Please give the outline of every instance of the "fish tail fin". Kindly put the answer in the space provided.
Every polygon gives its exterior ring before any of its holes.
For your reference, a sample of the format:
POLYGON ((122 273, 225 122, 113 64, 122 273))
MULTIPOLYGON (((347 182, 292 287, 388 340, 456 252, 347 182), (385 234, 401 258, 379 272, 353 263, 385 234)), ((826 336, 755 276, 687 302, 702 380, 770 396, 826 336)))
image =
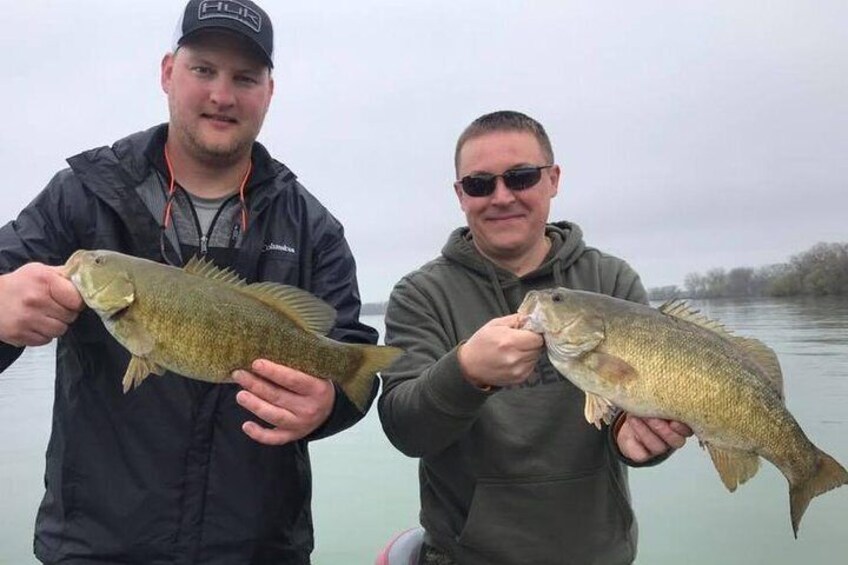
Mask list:
POLYGON ((387 346, 361 345, 350 345, 359 351, 361 355, 361 363, 351 378, 342 383, 339 383, 346 396, 354 403, 361 412, 365 412, 371 393, 375 374, 389 366, 402 352, 399 348, 387 346))
POLYGON ((804 482, 790 487, 790 512, 793 530, 796 540, 800 521, 811 500, 816 496, 843 485, 848 484, 848 472, 833 458, 821 450, 817 450, 817 459, 815 472, 804 482))

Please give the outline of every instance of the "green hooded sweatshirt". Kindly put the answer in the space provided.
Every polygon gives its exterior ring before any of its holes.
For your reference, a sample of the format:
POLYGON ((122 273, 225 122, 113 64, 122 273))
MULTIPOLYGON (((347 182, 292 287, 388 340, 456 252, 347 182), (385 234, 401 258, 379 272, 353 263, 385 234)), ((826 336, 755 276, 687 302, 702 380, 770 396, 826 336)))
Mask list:
POLYGON ((461 565, 600 564, 627 564, 635 560, 637 529, 630 502, 626 470, 606 429, 598 430, 584 419, 584 394, 555 371, 544 354, 526 384, 486 392, 464 380, 457 359, 457 347, 491 319, 514 313, 528 291, 559 286, 597 292, 646 304, 647 296, 638 276, 624 261, 584 245, 580 228, 571 222, 548 224, 546 231, 553 246, 540 268, 520 278, 494 265, 475 249, 468 228, 454 230, 440 256, 402 279, 392 291, 386 315, 386 342, 406 352, 383 376, 383 391, 378 404, 381 421, 389 440, 405 455, 420 458, 421 520, 430 543, 448 553, 461 565))

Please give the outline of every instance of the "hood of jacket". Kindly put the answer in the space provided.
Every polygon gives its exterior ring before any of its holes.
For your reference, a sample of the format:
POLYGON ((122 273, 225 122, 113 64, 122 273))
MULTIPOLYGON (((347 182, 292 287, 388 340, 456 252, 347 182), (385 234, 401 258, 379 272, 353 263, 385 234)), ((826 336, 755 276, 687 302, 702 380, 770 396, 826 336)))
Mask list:
POLYGON ((504 315, 514 312, 518 304, 508 298, 509 290, 521 286, 521 282, 532 285, 536 279, 553 279, 557 286, 565 286, 564 272, 578 261, 586 251, 582 230, 577 224, 565 220, 546 225, 546 235, 551 241, 551 248, 542 263, 534 270, 520 277, 511 272, 496 265, 479 252, 473 242, 473 236, 468 226, 458 228, 451 233, 442 251, 442 255, 449 261, 455 262, 484 278, 489 279, 495 289, 502 311, 504 315))

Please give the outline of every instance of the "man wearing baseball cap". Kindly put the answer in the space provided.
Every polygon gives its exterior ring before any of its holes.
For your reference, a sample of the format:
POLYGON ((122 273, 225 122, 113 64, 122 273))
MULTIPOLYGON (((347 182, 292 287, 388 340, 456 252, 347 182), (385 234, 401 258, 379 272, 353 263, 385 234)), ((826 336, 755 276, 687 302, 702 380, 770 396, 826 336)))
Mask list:
POLYGON ((34 551, 42 563, 237 564, 308 564, 313 546, 308 442, 342 431, 363 417, 342 391, 329 382, 262 359, 232 377, 239 386, 210 384, 172 374, 154 375, 125 395, 120 384, 130 356, 107 332, 100 318, 87 308, 60 267, 76 249, 111 249, 180 267, 197 254, 253 283, 265 281, 299 286, 329 303, 338 313, 330 338, 351 343, 376 343, 377 332, 359 322, 360 305, 354 261, 339 222, 297 181, 297 176, 256 141, 273 95, 273 28, 267 13, 250 0, 227 1, 191 0, 179 18, 173 49, 161 61, 161 85, 168 98, 169 122, 73 157, 32 203, 0 231, 0 372, 13 363, 26 346, 39 346, 58 338, 53 426, 46 457, 45 494, 37 516, 34 551))
POLYGON ((249 0, 231 1, 193 0, 188 3, 179 20, 175 34, 174 51, 186 40, 194 34, 204 30, 229 31, 248 40, 256 50, 257 55, 265 61, 269 68, 273 68, 273 30, 271 20, 262 8, 249 0))

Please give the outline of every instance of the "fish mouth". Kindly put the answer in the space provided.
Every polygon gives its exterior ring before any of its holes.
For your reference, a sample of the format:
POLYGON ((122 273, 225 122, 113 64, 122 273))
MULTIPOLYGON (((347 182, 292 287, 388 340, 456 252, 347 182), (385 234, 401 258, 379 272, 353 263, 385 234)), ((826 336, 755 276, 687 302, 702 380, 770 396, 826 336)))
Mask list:
POLYGON ((544 333, 545 322, 543 313, 537 308, 527 314, 523 325, 523 329, 537 333, 542 334, 544 333))
MULTIPOLYGON (((95 285, 95 279, 90 271, 85 268, 88 266, 94 266, 98 262, 96 253, 89 250, 80 249, 73 253, 66 262, 62 268, 63 275, 70 280, 80 294, 86 304, 91 308, 96 309, 94 305, 98 296, 108 289, 108 282, 104 282, 99 285, 95 285)), ((110 314, 109 318, 112 318, 119 314, 121 314, 127 309, 123 309, 110 314)))
POLYGON ((86 265, 91 263, 92 251, 81 249, 74 252, 67 260, 62 268, 63 275, 71 281, 82 295, 84 268, 86 265))
POLYGON ((544 313, 540 307, 537 291, 530 291, 527 295, 517 311, 524 316, 521 329, 541 334, 544 334, 545 320, 544 313))
POLYGON ((70 256, 61 269, 62 274, 67 278, 73 280, 73 277, 77 274, 87 252, 86 250, 81 249, 76 251, 70 256))

